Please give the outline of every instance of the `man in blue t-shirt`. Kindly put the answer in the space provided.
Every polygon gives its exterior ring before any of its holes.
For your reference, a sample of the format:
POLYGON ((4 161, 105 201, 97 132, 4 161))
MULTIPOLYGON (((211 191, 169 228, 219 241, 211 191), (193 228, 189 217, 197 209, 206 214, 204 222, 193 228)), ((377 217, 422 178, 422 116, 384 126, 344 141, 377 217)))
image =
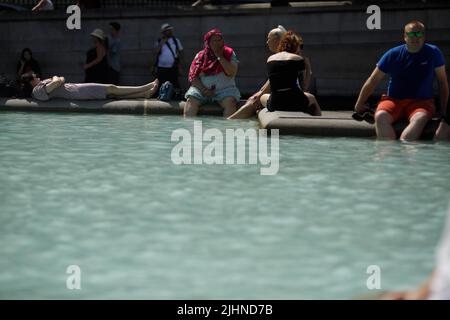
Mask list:
POLYGON ((375 113, 375 124, 377 137, 381 139, 396 139, 396 134, 392 125, 399 120, 406 119, 410 122, 400 136, 400 140, 414 140, 419 139, 426 124, 433 116, 435 112, 433 93, 433 80, 436 75, 439 84, 440 92, 440 111, 445 112, 449 94, 444 57, 437 46, 425 43, 425 26, 420 21, 412 21, 404 26, 404 38, 405 44, 388 50, 382 57, 374 70, 363 86, 355 106, 355 110, 360 113, 366 111, 365 103, 376 87, 387 73, 390 77, 387 95, 383 95, 375 113))

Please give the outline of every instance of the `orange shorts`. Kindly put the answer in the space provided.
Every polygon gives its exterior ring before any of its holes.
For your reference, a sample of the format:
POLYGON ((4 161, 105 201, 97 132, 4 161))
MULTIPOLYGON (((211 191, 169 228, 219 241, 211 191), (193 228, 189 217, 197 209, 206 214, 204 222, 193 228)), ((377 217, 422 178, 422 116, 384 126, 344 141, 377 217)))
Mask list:
POLYGON ((394 123, 400 120, 404 119, 408 119, 408 121, 418 112, 423 112, 427 114, 430 120, 435 113, 434 99, 397 99, 384 95, 383 95, 377 107, 376 112, 385 111, 389 113, 393 118, 394 123))

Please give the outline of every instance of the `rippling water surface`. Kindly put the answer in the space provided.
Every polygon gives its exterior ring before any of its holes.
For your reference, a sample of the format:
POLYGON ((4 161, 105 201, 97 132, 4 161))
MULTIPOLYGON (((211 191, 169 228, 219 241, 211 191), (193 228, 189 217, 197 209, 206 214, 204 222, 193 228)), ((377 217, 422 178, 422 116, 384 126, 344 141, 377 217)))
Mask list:
MULTIPOLYGON (((163 299, 272 299, 349 298, 370 293, 366 286, 368 265, 381 267, 381 286, 383 290, 409 288, 423 281, 434 265, 434 254, 450 199, 450 144, 381 142, 363 139, 280 137, 280 169, 276 176, 260 176, 260 165, 174 165, 169 157, 176 143, 170 140, 172 131, 181 127, 192 131, 193 121, 171 116, 149 116, 31 113, 0 113, 0 298, 51 298, 76 299, 80 298, 163 299), (81 290, 67 290, 66 284, 68 265, 78 265, 81 269, 81 290)), ((217 118, 201 118, 204 128, 258 128, 255 121, 227 122, 217 118)))

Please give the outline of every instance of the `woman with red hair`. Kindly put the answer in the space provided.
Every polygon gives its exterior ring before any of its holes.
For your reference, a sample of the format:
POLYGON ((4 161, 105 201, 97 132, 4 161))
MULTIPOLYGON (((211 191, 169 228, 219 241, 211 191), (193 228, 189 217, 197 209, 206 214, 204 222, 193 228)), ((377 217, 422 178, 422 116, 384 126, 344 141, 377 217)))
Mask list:
POLYGON ((313 95, 303 91, 300 84, 303 82, 305 67, 305 61, 303 57, 299 55, 301 47, 301 39, 297 34, 292 31, 288 31, 281 39, 278 49, 278 53, 271 55, 267 61, 267 66, 269 77, 271 93, 262 95, 260 99, 262 105, 270 111, 298 111, 317 116, 321 116, 321 110, 317 101, 313 95))
POLYGON ((189 74, 189 81, 192 85, 185 94, 186 102, 184 112, 184 117, 192 117, 196 116, 201 105, 210 102, 218 102, 220 106, 224 109, 223 116, 228 117, 236 111, 237 103, 240 98, 240 93, 235 83, 235 78, 238 68, 238 60, 232 48, 225 46, 223 37, 221 31, 217 29, 213 29, 204 35, 204 49, 198 52, 191 64, 189 74))

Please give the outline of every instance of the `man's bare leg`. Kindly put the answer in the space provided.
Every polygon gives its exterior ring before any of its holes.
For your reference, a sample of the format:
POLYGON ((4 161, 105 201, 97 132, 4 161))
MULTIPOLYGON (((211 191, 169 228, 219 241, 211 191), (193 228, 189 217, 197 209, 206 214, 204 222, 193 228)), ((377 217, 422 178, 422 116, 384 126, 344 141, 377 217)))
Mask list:
POLYGON ((377 137, 378 139, 389 140, 395 140, 396 138, 396 134, 392 124, 393 123, 393 119, 391 115, 387 112, 382 110, 375 113, 375 124, 377 137))
POLYGON ((424 129, 426 125, 430 119, 427 113, 425 112, 416 112, 410 120, 410 122, 406 128, 404 130, 401 135, 400 140, 405 141, 411 141, 420 139, 421 136, 424 129))
POLYGON ((434 139, 437 141, 450 141, 450 125, 448 124, 443 120, 442 120, 439 125, 438 129, 436 131, 434 139))

